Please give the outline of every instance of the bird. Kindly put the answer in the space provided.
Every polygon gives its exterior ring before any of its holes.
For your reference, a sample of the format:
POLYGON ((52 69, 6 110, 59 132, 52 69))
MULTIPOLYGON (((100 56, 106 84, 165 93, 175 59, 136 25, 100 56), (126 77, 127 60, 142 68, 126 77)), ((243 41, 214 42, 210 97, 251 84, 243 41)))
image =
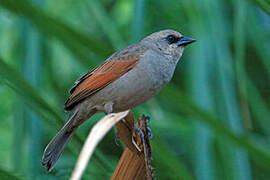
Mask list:
POLYGON ((52 169, 59 158, 68 142, 78 127, 84 122, 96 113, 103 113, 107 114, 119 112, 134 108, 144 103, 158 93, 171 79, 174 73, 177 64, 183 53, 185 47, 197 40, 184 36, 175 30, 167 29, 150 34, 139 42, 118 51, 113 54, 100 65, 85 74, 76 81, 74 86, 70 89, 70 96, 64 104, 64 109, 70 112, 67 120, 63 127, 49 143, 46 147, 42 159, 42 165, 47 167, 48 172, 52 169))

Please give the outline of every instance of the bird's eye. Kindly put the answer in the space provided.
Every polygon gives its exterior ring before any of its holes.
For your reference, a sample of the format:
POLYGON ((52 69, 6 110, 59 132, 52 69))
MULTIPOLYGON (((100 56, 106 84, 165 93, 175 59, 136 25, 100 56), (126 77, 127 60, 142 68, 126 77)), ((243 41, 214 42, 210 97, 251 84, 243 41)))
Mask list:
POLYGON ((170 45, 171 44, 176 43, 179 39, 180 38, 173 35, 168 35, 166 38, 166 39, 170 45))

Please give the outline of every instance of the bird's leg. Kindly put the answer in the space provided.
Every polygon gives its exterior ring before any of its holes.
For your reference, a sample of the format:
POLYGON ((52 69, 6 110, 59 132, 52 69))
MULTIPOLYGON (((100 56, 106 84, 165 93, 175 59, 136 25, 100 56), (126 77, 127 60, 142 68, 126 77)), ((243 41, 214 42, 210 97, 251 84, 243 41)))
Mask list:
POLYGON ((116 145, 119 146, 119 137, 116 135, 115 134, 114 140, 116 145))
POLYGON ((145 116, 145 119, 147 123, 146 122, 147 125, 146 126, 148 135, 150 138, 151 140, 153 136, 150 126, 147 124, 149 123, 151 119, 150 116, 145 116))
MULTIPOLYGON (((145 116, 145 120, 147 121, 147 125, 146 126, 148 135, 150 138, 151 140, 153 136, 150 126, 148 124, 150 120, 150 116, 145 116)), ((134 126, 136 130, 141 136, 143 138, 144 138, 144 134, 142 130, 138 127, 136 123, 134 121, 134 126)))
POLYGON ((150 138, 151 140, 153 136, 150 126, 148 124, 149 122, 150 124, 150 116, 145 116, 145 120, 147 121, 147 126, 146 125, 148 135, 150 138))
MULTIPOLYGON (((140 129, 137 125, 135 121, 134 120, 134 124, 135 132, 136 130, 141 137, 141 139, 144 139, 144 134, 142 130, 143 129, 140 129)), ((132 136, 132 142, 133 144, 140 153, 142 150, 137 143, 135 139, 136 139, 136 135, 134 136, 132 136)))
POLYGON ((142 130, 137 126, 136 122, 134 122, 134 126, 137 132, 141 135, 142 139, 144 138, 144 134, 142 130))
POLYGON ((109 114, 113 112, 113 102, 109 101, 110 102, 105 103, 104 107, 106 115, 107 114, 109 114))
POLYGON ((153 136, 152 131, 149 125, 146 126, 148 135, 150 138, 151 140, 153 136))
MULTIPOLYGON (((134 127, 136 132, 137 130, 137 132, 141 138, 143 142, 144 145, 145 141, 144 143, 145 140, 145 135, 149 135, 148 136, 151 140, 152 136, 152 132, 150 128, 147 123, 149 123, 147 122, 151 119, 149 118, 151 117, 147 116, 145 118, 144 116, 146 123, 145 132, 140 128, 138 126, 136 122, 134 122, 134 127), (145 134, 146 133, 148 134, 145 134)), ((142 150, 139 146, 134 138, 134 136, 132 136, 132 142, 135 147, 136 147, 139 152, 143 151, 142 150)))

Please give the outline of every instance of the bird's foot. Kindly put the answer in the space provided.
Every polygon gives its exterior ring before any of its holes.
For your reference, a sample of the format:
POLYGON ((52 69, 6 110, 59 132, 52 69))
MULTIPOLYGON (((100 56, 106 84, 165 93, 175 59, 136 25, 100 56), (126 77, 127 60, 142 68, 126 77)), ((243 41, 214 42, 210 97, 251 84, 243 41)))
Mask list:
POLYGON ((143 138, 144 138, 144 134, 142 130, 142 129, 139 128, 135 122, 134 121, 134 126, 136 130, 141 136, 143 138))
POLYGON ((153 134, 151 129, 149 125, 146 126, 148 135, 151 140, 153 138, 153 134))
MULTIPOLYGON (((134 121, 135 132, 138 131, 136 132, 140 135, 142 140, 144 140, 144 131, 143 133, 142 129, 139 128, 135 122, 134 121)), ((139 145, 136 139, 136 135, 134 136, 132 136, 132 142, 133 144, 140 153, 142 150, 139 145)))
POLYGON ((120 146, 119 141, 119 137, 116 135, 115 134, 114 141, 117 146, 120 146))
MULTIPOLYGON (((136 123, 134 121, 134 126, 136 130, 141 136, 143 138, 144 138, 144 134, 142 130, 138 127, 136 123)), ((150 138, 151 140, 153 136, 152 131, 149 125, 147 125, 146 124, 147 132, 147 133, 150 138)), ((146 119, 147 123, 148 124, 150 120, 150 116, 145 116, 145 121, 146 119)))
POLYGON ((150 118, 151 117, 148 116, 144 117, 146 121, 145 128, 147 129, 144 129, 144 130, 138 127, 137 123, 134 122, 135 133, 136 132, 137 132, 141 138, 141 140, 137 141, 136 140, 136 136, 132 136, 132 142, 138 151, 141 152, 142 150, 141 145, 145 143, 145 139, 152 139, 152 132, 150 128, 151 127, 147 125, 147 124, 150 119, 150 118))

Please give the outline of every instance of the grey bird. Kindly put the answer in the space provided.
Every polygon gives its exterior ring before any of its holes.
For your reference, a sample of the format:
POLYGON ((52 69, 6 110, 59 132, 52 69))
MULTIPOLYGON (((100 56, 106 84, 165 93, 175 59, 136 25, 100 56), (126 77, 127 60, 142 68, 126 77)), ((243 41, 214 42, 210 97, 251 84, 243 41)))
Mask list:
POLYGON ((148 36, 136 44, 131 45, 123 49, 118 51, 108 58, 104 63, 90 71, 77 80, 70 91, 70 96, 65 105, 65 110, 70 111, 69 117, 65 124, 62 128, 46 147, 43 155, 42 164, 46 166, 48 171, 51 170, 60 156, 64 148, 78 127, 86 120, 96 113, 103 112, 107 114, 114 112, 121 112, 135 107, 144 103, 159 92, 171 79, 175 70, 177 64, 182 55, 185 46, 196 41, 194 39, 182 36, 180 33, 173 30, 163 30, 155 33, 148 36))

